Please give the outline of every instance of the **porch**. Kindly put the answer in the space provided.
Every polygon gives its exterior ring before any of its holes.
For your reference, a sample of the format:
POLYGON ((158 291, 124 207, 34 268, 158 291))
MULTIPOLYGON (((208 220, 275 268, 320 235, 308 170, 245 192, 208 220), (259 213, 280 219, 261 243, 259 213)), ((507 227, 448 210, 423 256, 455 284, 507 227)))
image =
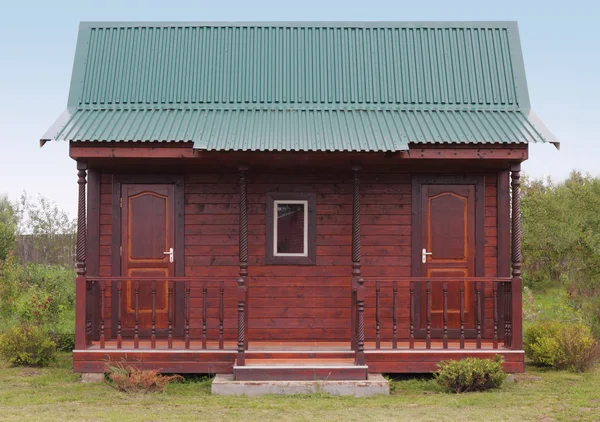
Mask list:
MULTIPOLYGON (((365 192, 361 190, 361 167, 353 166, 350 186, 329 184, 324 189, 335 198, 351 198, 337 216, 330 203, 323 201, 317 230, 320 242, 336 239, 335 248, 324 242, 322 250, 332 251, 332 257, 316 257, 322 261, 313 267, 265 265, 260 248, 249 246, 247 166, 238 168, 239 205, 226 220, 238 219, 237 246, 226 246, 240 257, 227 257, 228 269, 224 273, 203 258, 183 267, 183 260, 175 256, 175 275, 136 276, 140 270, 127 276, 97 276, 97 270, 86 265, 86 163, 79 161, 80 204, 78 242, 75 372, 103 372, 107 362, 126 362, 167 372, 194 373, 250 373, 244 368, 260 368, 263 376, 286 378, 299 375, 312 379, 323 374, 329 379, 366 376, 367 372, 434 372, 439 361, 473 356, 490 358, 497 354, 503 355, 507 372, 522 372, 520 249, 518 197, 519 167, 513 165, 512 178, 513 197, 512 218, 513 244, 511 277, 507 226, 500 233, 499 226, 509 220, 509 210, 496 205, 508 202, 508 170, 479 177, 453 176, 452 183, 474 186, 468 197, 474 198, 472 223, 479 233, 477 254, 468 272, 482 276, 462 277, 444 275, 407 277, 405 271, 420 268, 421 255, 404 246, 389 248, 371 242, 365 250, 391 256, 374 259, 361 251, 361 228, 368 229, 368 241, 385 235, 392 222, 402 229, 394 234, 407 233, 398 221, 411 221, 405 203, 420 176, 391 174, 385 187, 378 186, 380 175, 372 176, 365 192), (365 210, 380 213, 372 204, 382 200, 402 201, 395 209, 399 212, 382 227, 377 226, 379 213, 362 216, 369 224, 361 225, 361 199, 368 201, 365 210), (494 221, 498 246, 487 247, 488 238, 484 236, 483 208, 494 211, 494 221), (349 266, 338 257, 347 250, 351 257, 349 266), (238 276, 230 275, 231 262, 235 261, 238 276), (294 374, 280 372, 282 367, 291 367, 294 374), (397 189, 404 194, 395 198, 390 190, 397 189), (491 248, 490 267, 485 259, 491 248), (369 261, 368 272, 360 263, 369 261), (506 276, 483 276, 484 272, 506 276), (389 276, 400 268, 400 276, 389 276), (249 248, 254 265, 249 264, 249 248), (351 237, 341 235, 350 229, 351 237), (328 265, 326 272, 319 265, 328 265)), ((170 176, 175 188, 175 205, 194 200, 195 192, 209 191, 196 182, 206 176, 170 176)), ((264 194, 253 193, 253 236, 263 243, 264 221, 264 194)), ((112 191, 101 195, 113 198, 112 232, 121 233, 119 211, 122 178, 113 177, 112 191)), ((176 248, 181 253, 197 233, 207 233, 208 222, 189 237, 183 225, 177 225, 176 248)), ((119 238, 110 237, 114 275, 120 273, 119 238)), ((94 191, 100 196, 100 175, 94 171, 94 191)), ((89 213, 97 228, 100 216, 89 213)), ((98 231, 90 245, 97 247, 98 231)), ((217 195, 210 192, 204 196, 210 200, 217 195)), ((299 183, 295 174, 288 183, 299 183)), ((146 177, 144 183, 158 183, 146 177)), ((230 201, 230 195, 217 200, 230 201)), ((100 207, 98 201, 88 209, 100 207)), ((188 210, 197 210, 193 202, 188 210)))
POLYGON ((252 332, 257 329, 248 315, 252 313, 252 284, 245 289, 245 306, 236 313, 227 312, 226 304, 236 297, 237 283, 221 281, 217 278, 173 278, 168 280, 143 278, 90 278, 85 279, 85 347, 74 350, 74 369, 78 372, 104 372, 106 364, 127 363, 165 372, 192 373, 236 373, 237 379, 346 379, 366 377, 366 373, 418 373, 435 371, 439 361, 469 357, 492 358, 497 354, 503 357, 505 371, 523 372, 523 350, 513 348, 512 325, 519 323, 511 311, 512 295, 510 278, 462 278, 430 279, 418 278, 376 279, 371 283, 365 281, 365 294, 375 306, 359 310, 355 288, 347 303, 348 311, 348 341, 309 341, 253 340, 252 332), (441 318, 432 318, 431 311, 424 314, 424 336, 418 336, 419 317, 417 294, 418 286, 424 283, 426 308, 430 310, 431 290, 434 283, 441 284, 443 306, 441 318), (451 284, 458 284, 460 329, 454 336, 449 328, 448 293, 451 284), (134 314, 133 331, 125 336, 121 312, 126 283, 132 287, 134 314), (145 283, 151 293, 151 331, 140 330, 140 289, 145 283), (474 286, 477 312, 472 327, 465 322, 465 287, 470 283, 474 286), (157 324, 157 306, 156 293, 164 282, 168 292, 166 325, 157 324), (399 323, 402 311, 408 311, 409 326, 406 336, 399 323), (116 325, 114 330, 107 328, 112 311, 109 303, 116 303, 116 325), (179 285, 183 293, 182 312, 178 312, 175 292, 179 285), (183 332, 177 335, 175 315, 181 315, 183 332), (192 314, 198 314, 198 325, 192 324, 192 314), (408 302, 401 299, 403 290, 407 290, 408 302), (111 299, 110 291, 117 291, 116 300, 111 299), (355 322, 362 320, 370 322, 361 326, 355 322), (232 336, 232 330, 238 332, 237 338, 232 336), (472 328, 475 336, 467 335, 472 328), (361 334, 365 340, 359 345, 361 334), (357 372, 362 367, 365 375, 357 372))

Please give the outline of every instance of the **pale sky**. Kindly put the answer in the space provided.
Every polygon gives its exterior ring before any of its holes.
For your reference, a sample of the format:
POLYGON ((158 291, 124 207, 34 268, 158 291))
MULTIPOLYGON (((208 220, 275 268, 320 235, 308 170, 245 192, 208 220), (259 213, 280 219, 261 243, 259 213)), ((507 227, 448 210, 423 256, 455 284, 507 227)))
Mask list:
POLYGON ((128 0, 57 1, 2 1, 0 8, 0 131, 0 192, 15 200, 24 189, 31 195, 42 194, 75 216, 77 192, 75 162, 68 157, 67 142, 52 142, 40 149, 38 140, 66 106, 79 21, 307 21, 516 20, 519 25, 532 107, 562 144, 560 152, 550 145, 533 145, 530 149, 530 158, 523 166, 525 172, 535 177, 550 176, 557 180, 564 179, 573 168, 600 176, 600 81, 600 32, 598 23, 600 6, 592 1, 475 1, 446 0, 411 1, 357 0, 245 1, 180 1, 128 0))

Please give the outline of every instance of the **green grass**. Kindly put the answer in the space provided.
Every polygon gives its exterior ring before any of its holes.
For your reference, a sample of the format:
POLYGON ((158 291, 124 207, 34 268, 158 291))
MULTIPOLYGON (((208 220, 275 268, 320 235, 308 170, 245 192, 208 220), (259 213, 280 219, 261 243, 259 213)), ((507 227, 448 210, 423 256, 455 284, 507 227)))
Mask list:
POLYGON ((455 395, 441 393, 432 378, 398 377, 392 381, 393 395, 359 399, 321 395, 298 396, 224 397, 210 395, 210 380, 202 377, 188 377, 185 383, 168 386, 163 394, 128 394, 118 392, 107 384, 82 384, 77 374, 72 374, 69 354, 60 354, 57 363, 49 368, 16 368, 0 363, 0 420, 113 420, 117 421, 142 420, 276 420, 280 421, 295 420, 442 420, 600 420, 600 370, 585 374, 558 372, 529 367, 524 380, 509 384, 496 391, 455 395))

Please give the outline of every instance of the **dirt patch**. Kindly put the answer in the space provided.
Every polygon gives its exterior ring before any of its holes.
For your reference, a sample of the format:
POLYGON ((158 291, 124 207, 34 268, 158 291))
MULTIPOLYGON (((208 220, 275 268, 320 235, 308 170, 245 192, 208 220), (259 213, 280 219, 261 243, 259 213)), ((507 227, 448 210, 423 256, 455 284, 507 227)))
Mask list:
POLYGON ((41 371, 33 369, 23 369, 19 374, 19 376, 24 377, 31 377, 41 375, 41 371))
POLYGON ((515 382, 522 382, 537 381, 541 381, 543 378, 541 376, 537 376, 525 374, 515 374, 514 377, 515 382))

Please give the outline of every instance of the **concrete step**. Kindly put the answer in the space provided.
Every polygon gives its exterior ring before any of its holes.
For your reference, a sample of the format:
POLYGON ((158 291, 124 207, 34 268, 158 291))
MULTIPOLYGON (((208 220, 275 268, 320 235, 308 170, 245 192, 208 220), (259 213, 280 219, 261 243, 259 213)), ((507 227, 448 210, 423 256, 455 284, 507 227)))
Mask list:
POLYGON ((368 379, 347 381, 341 380, 336 381, 330 380, 288 381, 290 380, 278 381, 274 380, 256 381, 239 381, 235 380, 233 375, 229 374, 218 374, 212 383, 211 388, 212 394, 221 395, 237 395, 258 396, 268 394, 281 394, 285 395, 306 394, 325 393, 335 395, 362 397, 377 395, 389 395, 389 382, 379 374, 369 374, 368 379))

